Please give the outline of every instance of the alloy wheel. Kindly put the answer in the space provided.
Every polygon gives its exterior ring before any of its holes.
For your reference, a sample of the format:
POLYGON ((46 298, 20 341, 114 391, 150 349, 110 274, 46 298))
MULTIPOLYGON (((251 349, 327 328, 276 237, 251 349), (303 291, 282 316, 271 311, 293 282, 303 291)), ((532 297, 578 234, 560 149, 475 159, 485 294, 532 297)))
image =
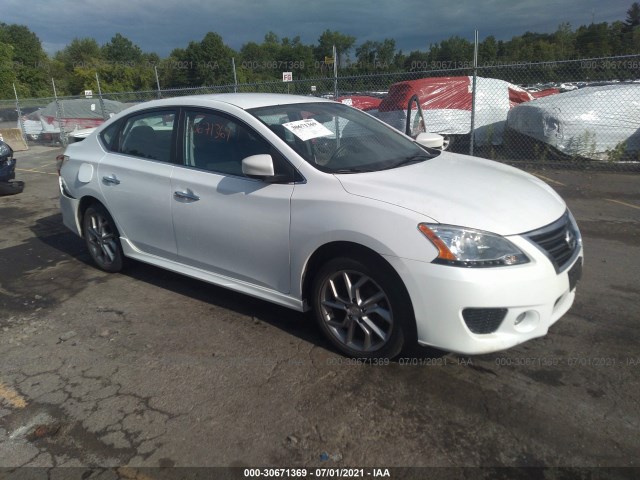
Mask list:
POLYGON ((393 329, 394 318, 389 299, 384 290, 370 277, 360 272, 348 270, 340 270, 327 277, 322 284, 320 291, 320 306, 322 319, 331 335, 343 345, 358 352, 374 352, 384 347, 390 339, 393 329))
POLYGON ((86 232, 88 245, 94 260, 102 266, 108 266, 116 261, 118 253, 117 239, 109 219, 98 212, 92 212, 89 216, 86 232))

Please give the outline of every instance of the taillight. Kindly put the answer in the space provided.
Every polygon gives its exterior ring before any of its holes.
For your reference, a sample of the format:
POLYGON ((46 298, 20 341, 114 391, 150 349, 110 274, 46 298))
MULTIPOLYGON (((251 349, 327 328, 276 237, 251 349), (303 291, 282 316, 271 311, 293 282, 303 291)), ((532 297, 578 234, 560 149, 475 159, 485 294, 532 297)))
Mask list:
POLYGON ((69 158, 69 156, 62 154, 61 154, 56 157, 57 171, 59 176, 60 176, 60 172, 63 165, 69 158))

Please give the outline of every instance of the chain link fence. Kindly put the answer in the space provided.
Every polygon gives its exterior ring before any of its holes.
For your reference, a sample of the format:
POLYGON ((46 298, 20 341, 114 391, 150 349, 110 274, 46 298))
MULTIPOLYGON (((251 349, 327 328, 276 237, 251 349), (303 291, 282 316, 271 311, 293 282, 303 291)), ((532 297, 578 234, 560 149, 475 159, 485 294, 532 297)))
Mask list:
POLYGON ((479 156, 528 168, 549 168, 604 169, 622 171, 640 171, 640 55, 553 62, 519 62, 496 64, 489 62, 475 68, 471 62, 413 62, 409 71, 389 73, 382 71, 366 75, 345 75, 338 71, 338 76, 216 86, 115 93, 92 93, 91 99, 85 96, 29 99, 0 100, 0 128, 19 127, 28 143, 66 144, 67 136, 76 130, 95 126, 130 105, 155 99, 189 95, 240 92, 286 93, 331 98, 362 109, 401 130, 414 135, 421 129, 444 136, 445 148, 455 152, 479 156))

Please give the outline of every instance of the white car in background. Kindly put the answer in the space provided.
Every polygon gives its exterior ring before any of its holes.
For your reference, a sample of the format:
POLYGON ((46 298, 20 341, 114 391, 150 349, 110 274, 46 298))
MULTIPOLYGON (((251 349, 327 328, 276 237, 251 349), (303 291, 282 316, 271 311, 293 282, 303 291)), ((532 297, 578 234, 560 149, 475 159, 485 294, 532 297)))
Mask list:
POLYGON ((126 258, 136 259, 301 311, 312 309, 323 333, 345 355, 367 358, 392 357, 415 342, 465 354, 491 353, 543 335, 571 307, 581 272, 583 251, 579 230, 564 201, 545 183, 523 171, 486 160, 430 149, 372 117, 346 105, 310 97, 264 94, 224 94, 157 100, 133 107, 109 120, 83 141, 70 145, 60 159, 60 201, 65 225, 84 238, 95 264, 112 273, 122 269, 126 258))
POLYGON ((510 133, 515 133, 514 142, 520 146, 534 140, 552 147, 556 152, 569 157, 606 161, 628 160, 637 161, 640 155, 640 85, 628 83, 610 85, 590 86, 557 95, 553 95, 518 105, 509 111, 506 126, 510 133))
MULTIPOLYGON (((413 138, 421 135, 420 143, 424 146, 441 150, 445 150, 445 138, 437 133, 426 132, 424 125, 424 119, 423 114, 416 97, 409 99, 406 110, 401 115, 401 119, 395 118, 391 121, 380 118, 398 130, 413 138)), ((381 98, 359 95, 338 97, 337 101, 369 113, 375 117, 381 118, 377 109, 382 101, 381 98)))
POLYGON ((67 134, 67 139, 69 143, 73 143, 82 141, 86 138, 92 133, 96 130, 96 127, 89 127, 91 128, 77 129, 73 130, 67 134))
POLYGON ((416 128, 442 135, 444 139, 443 150, 449 149, 456 143, 468 143, 470 139, 472 116, 474 120, 474 142, 476 146, 502 145, 504 126, 509 110, 516 105, 533 100, 534 96, 518 86, 499 79, 476 77, 475 114, 471 115, 474 106, 473 93, 473 76, 455 76, 453 77, 430 77, 398 82, 390 85, 389 90, 378 106, 377 110, 370 111, 371 114, 402 131, 416 128))

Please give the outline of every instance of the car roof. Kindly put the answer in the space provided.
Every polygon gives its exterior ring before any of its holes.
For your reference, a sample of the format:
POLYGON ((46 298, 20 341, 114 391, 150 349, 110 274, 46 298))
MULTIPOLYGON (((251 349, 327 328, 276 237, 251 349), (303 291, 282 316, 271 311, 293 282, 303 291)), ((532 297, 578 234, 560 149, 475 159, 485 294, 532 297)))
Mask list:
POLYGON ((213 107, 218 104, 223 103, 233 105, 244 110, 255 108, 278 105, 282 105, 315 102, 332 102, 332 101, 317 97, 309 96, 282 94, 260 93, 225 93, 223 94, 214 94, 183 96, 166 99, 149 101, 138 105, 133 108, 151 108, 157 106, 182 105, 197 106, 206 106, 213 107))

